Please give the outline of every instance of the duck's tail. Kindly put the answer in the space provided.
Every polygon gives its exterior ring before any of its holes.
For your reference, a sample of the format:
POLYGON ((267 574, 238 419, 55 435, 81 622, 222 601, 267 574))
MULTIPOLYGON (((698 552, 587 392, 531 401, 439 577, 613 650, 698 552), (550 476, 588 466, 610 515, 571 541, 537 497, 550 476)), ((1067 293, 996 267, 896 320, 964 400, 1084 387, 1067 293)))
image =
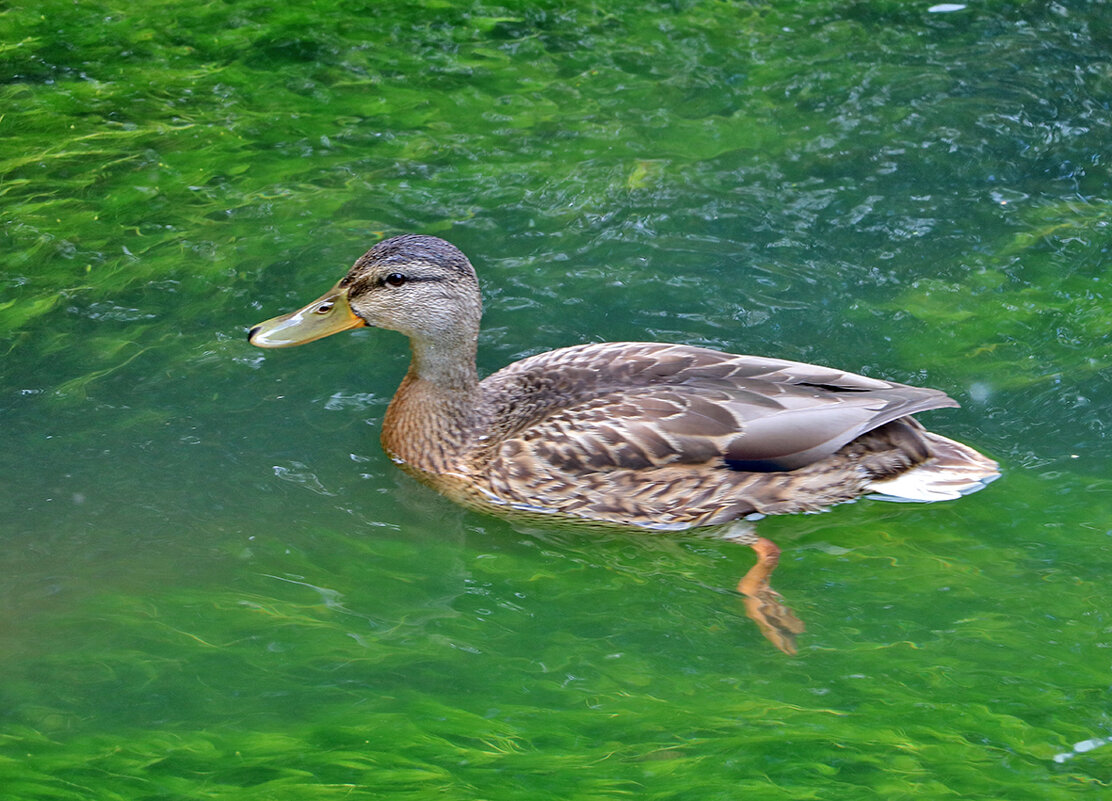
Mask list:
POLYGON ((893 478, 876 480, 869 485, 870 497, 880 500, 899 502, 930 502, 955 499, 979 490, 1000 476, 998 464, 966 445, 928 431, 922 431, 921 435, 932 451, 932 458, 893 478))

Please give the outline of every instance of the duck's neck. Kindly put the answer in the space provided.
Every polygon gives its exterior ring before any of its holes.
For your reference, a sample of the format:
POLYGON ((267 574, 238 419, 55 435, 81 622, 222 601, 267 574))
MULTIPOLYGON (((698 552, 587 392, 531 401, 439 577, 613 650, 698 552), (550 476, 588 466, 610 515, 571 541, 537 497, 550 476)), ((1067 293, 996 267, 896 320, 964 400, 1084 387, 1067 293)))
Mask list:
POLYGON ((383 446, 391 457, 410 467, 433 473, 445 473, 458 471, 459 458, 474 431, 478 411, 479 387, 475 364, 476 343, 474 336, 433 343, 411 340, 412 358, 409 369, 386 411, 381 436, 383 446))

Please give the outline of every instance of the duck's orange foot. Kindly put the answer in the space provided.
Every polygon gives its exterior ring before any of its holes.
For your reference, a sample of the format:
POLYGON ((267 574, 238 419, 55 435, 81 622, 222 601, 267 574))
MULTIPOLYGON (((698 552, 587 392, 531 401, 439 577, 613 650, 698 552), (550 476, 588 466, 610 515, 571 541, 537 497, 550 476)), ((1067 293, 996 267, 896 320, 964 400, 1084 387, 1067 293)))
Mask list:
POLYGON ((779 559, 779 550, 772 541, 758 537, 751 545, 758 557, 758 561, 741 580, 738 585, 738 591, 745 596, 744 602, 747 614, 758 626, 763 635, 779 649, 790 655, 797 653, 796 637, 805 630, 804 624, 784 602, 780 594, 771 588, 768 580, 779 559))
POLYGON ((757 624, 762 634, 775 646, 788 655, 797 654, 796 637, 805 630, 805 626, 784 602, 779 594, 767 586, 753 594, 746 594, 744 602, 747 615, 757 624))

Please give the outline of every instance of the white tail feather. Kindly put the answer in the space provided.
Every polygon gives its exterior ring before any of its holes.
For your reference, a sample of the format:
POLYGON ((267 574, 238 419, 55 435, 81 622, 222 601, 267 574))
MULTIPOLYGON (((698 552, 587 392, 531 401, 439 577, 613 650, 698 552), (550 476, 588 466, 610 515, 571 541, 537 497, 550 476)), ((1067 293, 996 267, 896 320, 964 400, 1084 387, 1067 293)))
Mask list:
POLYGON ((967 446, 932 432, 922 432, 934 455, 931 459, 894 478, 873 481, 868 488, 873 492, 868 497, 880 500, 900 502, 931 502, 955 499, 981 489, 1000 475, 997 463, 967 446))

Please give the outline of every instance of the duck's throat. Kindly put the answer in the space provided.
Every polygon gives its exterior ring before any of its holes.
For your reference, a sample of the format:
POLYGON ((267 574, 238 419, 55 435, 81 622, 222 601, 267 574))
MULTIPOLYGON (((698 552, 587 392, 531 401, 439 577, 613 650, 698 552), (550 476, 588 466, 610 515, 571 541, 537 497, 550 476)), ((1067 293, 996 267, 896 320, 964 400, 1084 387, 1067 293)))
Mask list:
POLYGON ((459 471, 460 459, 477 424, 479 388, 474 363, 474 352, 449 354, 424 351, 415 346, 410 368, 385 413, 381 438, 383 446, 392 458, 412 468, 433 473, 450 473, 459 471))

